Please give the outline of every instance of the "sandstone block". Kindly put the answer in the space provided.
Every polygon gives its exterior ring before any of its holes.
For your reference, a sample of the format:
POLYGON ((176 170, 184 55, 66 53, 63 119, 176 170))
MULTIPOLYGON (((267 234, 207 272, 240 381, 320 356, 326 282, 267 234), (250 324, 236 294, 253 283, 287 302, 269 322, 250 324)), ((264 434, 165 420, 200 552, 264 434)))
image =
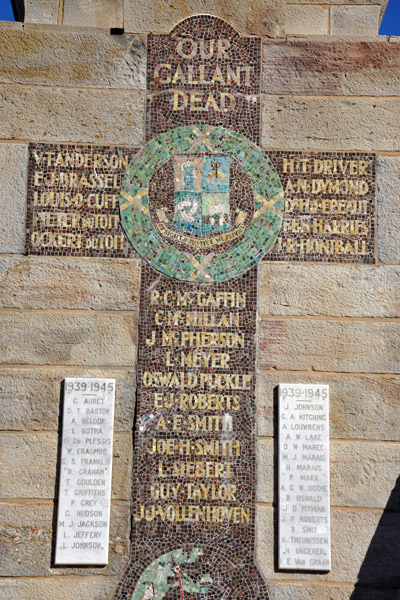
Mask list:
POLYGON ((400 138, 398 134, 398 115, 400 108, 400 100, 396 98, 344 98, 278 97, 262 96, 262 145, 266 148, 307 149, 314 150, 320 149, 361 151, 400 150, 400 138))
POLYGON ((139 307, 140 275, 140 262, 136 260, 93 258, 51 257, 31 256, 27 257, 17 256, 0 256, 0 306, 5 308, 46 309, 80 309, 137 311, 139 307))
POLYGON ((268 94, 295 94, 330 95, 367 96, 400 95, 400 69, 394 66, 400 67, 400 48, 382 41, 378 42, 348 42, 318 41, 299 40, 282 43, 265 40, 263 44, 263 91, 268 94))
POLYGON ((277 417, 277 397, 276 386, 280 383, 297 383, 328 384, 330 388, 330 436, 337 439, 346 438, 356 439, 398 441, 398 424, 400 420, 400 378, 391 376, 353 376, 335 375, 323 373, 307 374, 265 372, 257 374, 257 420, 258 436, 274 436, 274 423, 277 417))
MULTIPOLYGON (((291 581, 294 577, 299 581, 328 581, 346 583, 370 584, 400 587, 400 577, 398 569, 398 562, 400 558, 400 549, 397 540, 397 532, 398 514, 390 511, 384 512, 370 509, 360 510, 353 510, 336 508, 331 510, 332 565, 332 569, 329 573, 321 574, 317 572, 307 573, 297 571, 294 576, 291 572, 276 571, 274 567, 274 521, 273 517, 274 509, 267 507, 257 506, 256 540, 256 558, 262 574, 266 579, 291 581)), ((357 600, 365 599, 360 595, 357 600)))
MULTIPOLYGON (((0 449, 2 460, 0 467, 0 498, 51 499, 58 496, 57 471, 58 445, 61 437, 56 433, 0 433, 0 449)), ((131 496, 132 448, 132 435, 128 433, 116 433, 114 436, 113 453, 112 484, 112 498, 129 501, 131 496)))
POLYGON ((0 208, 2 216, 0 226, 0 246, 2 252, 16 253, 23 252, 25 243, 26 190, 28 154, 26 145, 18 144, 0 144, 0 208))
POLYGON ((400 313, 400 267, 380 267, 363 265, 277 264, 263 262, 260 267, 260 315, 278 315, 352 317, 397 317, 400 313))
POLYGON ((33 141, 61 142, 66 141, 105 144, 120 144, 140 145, 143 140, 144 93, 139 91, 121 92, 122 91, 66 90, 49 89, 34 87, 0 87, 0 106, 1 138, 6 139, 26 139, 33 141))
POLYGON ((330 10, 330 31, 331 35, 338 35, 361 36, 378 33, 380 8, 378 5, 373 5, 369 6, 333 6, 330 10))
POLYGON ((52 560, 52 547, 54 543, 56 532, 56 508, 52 503, 46 504, 0 502, 0 521, 3 525, 0 531, 0 542, 2 549, 2 559, 0 567, 0 574, 9 577, 40 577, 52 575, 70 576, 75 575, 84 575, 81 580, 92 575, 120 575, 127 561, 129 552, 129 503, 114 503, 111 508, 110 531, 109 564, 105 567, 63 568, 54 566, 52 560))
POLYGON ((117 584, 117 578, 93 577, 84 577, 69 579, 68 576, 62 579, 55 579, 51 577, 42 579, 33 577, 29 579, 20 578, 14 579, 1 578, 0 582, 0 597, 9 600, 64 600, 68 598, 79 600, 109 600, 117 584))
POLYGON ((262 320, 259 327, 259 348, 258 365, 260 369, 299 370, 306 370, 363 373, 400 373, 400 364, 397 350, 400 343, 400 327, 398 323, 341 321, 318 321, 303 319, 294 320, 286 319, 262 320))
POLYGON ((21 30, 22 30, 23 27, 23 23, 21 22, 7 21, 0 21, 0 30, 6 29, 21 30))
POLYGON ((333 586, 328 584, 318 585, 314 584, 284 583, 275 583, 269 583, 269 588, 271 596, 274 600, 374 600, 398 600, 400 589, 388 588, 381 586, 378 588, 372 588, 360 584, 355 586, 347 584, 341 585, 336 584, 333 586))
POLYGON ((7 364, 56 365, 70 365, 91 366, 100 365, 133 367, 136 362, 136 347, 137 321, 134 315, 105 314, 66 313, 19 313, 7 312, 0 315, 1 328, 0 339, 0 363, 7 364))
POLYGON ((78 367, 57 369, 44 367, 35 369, 23 368, 4 369, 0 370, 0 422, 3 428, 9 430, 42 431, 56 431, 60 428, 61 392, 63 379, 69 376, 103 378, 116 378, 115 431, 132 431, 135 404, 136 382, 136 374, 134 370, 116 371, 106 368, 100 370, 76 368, 78 367))
POLYGON ((395 484, 400 472, 400 445, 396 443, 333 441, 330 448, 331 460, 331 504, 335 506, 354 506, 374 508, 385 508, 400 511, 400 488, 395 484))
POLYGON ((125 30, 129 32, 144 32, 167 33, 180 21, 190 16, 209 12, 213 15, 226 20, 243 35, 248 34, 260 35, 273 38, 284 37, 285 5, 284 0, 254 0, 250 3, 240 0, 228 3, 223 0, 218 0, 213 3, 211 11, 205 8, 204 2, 200 0, 189 0, 183 3, 171 3, 166 0, 161 0, 156 3, 145 0, 139 0, 135 2, 125 2, 124 20, 125 30))
POLYGON ((107 0, 64 0, 63 17, 63 24, 87 27, 106 28, 123 28, 123 16, 124 4, 123 0, 114 0, 111 2, 107 0))
POLYGON ((329 9, 323 6, 313 6, 309 5, 305 6, 289 4, 286 9, 286 33, 289 35, 328 35, 329 31, 329 9))
POLYGON ((59 5, 59 0, 25 0, 24 4, 25 6, 25 15, 24 22, 29 23, 57 24, 59 5))
POLYGON ((0 83, 20 83, 69 87, 85 87, 131 89, 146 89, 146 49, 144 36, 114 36, 100 30, 77 30, 65 28, 56 30, 42 29, 37 30, 25 29, 20 31, 8 30, 0 30, 0 56, 1 64, 0 83))
POLYGON ((396 157, 378 156, 377 173, 378 191, 377 195, 378 209, 378 251, 379 259, 385 263, 400 263, 400 241, 398 233, 400 225, 399 221, 400 217, 400 200, 399 196, 400 176, 400 157, 396 157))
MULTIPOLYGON (((391 443, 360 442, 339 441, 331 441, 330 454, 331 484, 331 506, 340 507, 358 507, 400 509, 400 490, 395 490, 396 482, 400 469, 400 458, 399 445, 391 443)), ((276 502, 278 498, 277 479, 277 472, 275 466, 275 479, 273 460, 278 461, 278 448, 274 454, 273 439, 257 441, 257 501, 267 503, 276 502)))

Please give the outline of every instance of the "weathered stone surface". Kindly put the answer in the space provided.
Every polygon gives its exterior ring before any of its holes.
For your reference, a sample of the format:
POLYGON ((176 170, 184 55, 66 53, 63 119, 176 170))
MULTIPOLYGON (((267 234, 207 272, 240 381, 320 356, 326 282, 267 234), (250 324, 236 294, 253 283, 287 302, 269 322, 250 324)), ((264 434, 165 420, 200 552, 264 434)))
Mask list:
POLYGON ((395 484, 400 472, 400 443, 381 443, 338 441, 332 441, 330 450, 331 460, 331 504, 337 506, 354 506, 374 508, 385 508, 400 511, 400 488, 395 484))
POLYGON ((29 23, 56 24, 58 19, 59 0, 24 0, 25 10, 25 15, 24 22, 29 23))
POLYGON ((84 577, 69 579, 68 576, 64 578, 35 578, 25 579, 21 578, 13 579, 2 578, 0 581, 0 596, 6 600, 65 600, 65 598, 80 600, 109 600, 117 584, 117 578, 93 577, 84 577))
POLYGON ((277 480, 278 474, 277 470, 278 460, 278 448, 276 448, 276 452, 274 452, 274 439, 258 439, 256 443, 256 498, 257 502, 270 503, 278 501, 277 486, 277 480))
POLYGON ((385 263, 400 263, 400 237, 398 234, 400 226, 400 199, 399 195, 400 183, 400 157, 396 157, 378 156, 377 173, 378 191, 377 195, 378 209, 378 251, 379 259, 385 263))
POLYGON ((400 592, 400 588, 387 588, 383 586, 376 588, 367 587, 362 585, 355 587, 349 584, 337 585, 332 586, 328 584, 318 584, 284 583, 279 583, 275 582, 268 585, 272 600, 373 600, 398 600, 400 592))
POLYGON ((0 256, 0 304, 3 308, 48 309, 81 309, 137 311, 139 303, 140 279, 140 262, 135 260, 91 258, 16 256, 0 256))
POLYGON ((339 35, 360 36, 378 33, 380 7, 375 5, 369 6, 332 6, 330 13, 330 33, 333 35, 339 35))
MULTIPOLYGON (((393 510, 400 510, 400 489, 393 493, 400 470, 400 444, 388 443, 342 441, 332 440, 330 450, 331 490, 331 506, 347 507, 389 508, 393 510), (390 506, 387 505, 390 497, 390 506)), ((278 498, 277 479, 276 467, 274 480, 273 461, 274 451, 272 439, 257 441, 257 501, 267 503, 276 502, 278 498)), ((275 463, 278 458, 275 454, 275 463)))
MULTIPOLYGON (((2 458, 0 469, 0 498, 20 498, 51 499, 58 496, 58 485, 56 484, 59 435, 55 433, 0 433, 0 450, 2 458), (18 477, 12 476, 18 473, 18 477)), ((132 458, 132 433, 114 433, 111 497, 115 500, 130 500, 131 492, 132 458)))
POLYGON ((54 541, 56 529, 56 507, 51 503, 33 503, 22 501, 19 503, 0 502, 0 521, 3 525, 0 529, 0 546, 2 550, 2 559, 0 567, 0 575, 9 577, 61 575, 65 576, 98 574, 105 575, 120 574, 128 558, 129 546, 129 503, 113 503, 111 508, 110 531, 109 563, 106 567, 94 568, 66 568, 52 566, 52 545, 54 541))
POLYGON ((23 252, 25 243, 26 188, 27 184, 27 175, 28 155, 27 146, 20 144, 0 144, 0 208, 2 217, 0 224, 0 244, 1 252, 18 253, 23 252))
POLYGON ((178 22, 187 17, 197 14, 208 13, 226 20, 242 34, 252 34, 275 38, 284 37, 285 9, 285 0, 254 0, 250 4, 242 0, 238 0, 228 3, 223 0, 218 0, 212 4, 212 9, 206 6, 202 0, 190 0, 180 3, 172 3, 165 0, 157 0, 157 2, 150 2, 146 0, 125 2, 124 19, 124 24, 126 32, 149 32, 168 33, 178 22))
POLYGON ((386 42, 342 42, 301 40, 282 43, 265 40, 263 44, 263 92, 271 94, 298 94, 366 96, 400 95, 400 47, 386 42))
POLYGON ((276 97, 262 96, 262 145, 267 148, 305 149, 316 150, 326 147, 332 150, 357 150, 361 151, 400 150, 399 120, 400 98, 346 98, 276 97))
POLYGON ((353 317, 398 317, 400 313, 400 268, 395 266, 391 267, 381 267, 362 265, 276 264, 264 262, 260 268, 260 315, 277 315, 353 317))
POLYGON ((132 367, 136 361, 136 349, 137 321, 134 315, 105 314, 67 313, 23 313, 7 312, 0 315, 1 330, 0 335, 0 363, 6 364, 57 365, 67 365, 94 366, 99 365, 132 367))
POLYGON ((286 8, 286 33, 289 35, 327 35, 329 32, 329 9, 323 6, 304 6, 289 4, 286 8))
POLYGON ((86 27, 107 28, 123 28, 124 0, 64 0, 63 15, 63 25, 74 25, 86 27))
MULTIPOLYGON (((58 496, 58 486, 56 482, 59 435, 55 433, 0 433, 0 453, 2 457, 0 468, 0 498, 9 498, 51 499, 58 496)), ((121 500, 130 500, 131 493, 132 451, 132 435, 128 433, 115 433, 113 447, 112 486, 111 498, 121 500)))
POLYGON ((21 31, 7 30, 0 30, 0 82, 19 83, 73 87, 86 87, 132 89, 146 89, 146 49, 144 36, 115 36, 103 31, 95 30, 65 30, 39 30, 25 29, 21 31))
POLYGON ((331 438, 343 438, 394 441, 398 441, 398 424, 400 420, 400 377, 376 376, 355 376, 323 374, 306 374, 265 372, 257 374, 257 418, 258 436, 272 436, 274 432, 274 414, 277 419, 276 399, 278 394, 274 390, 279 383, 311 383, 315 384, 324 383, 330 385, 330 432, 331 438))
MULTIPOLYGON (((398 513, 389 511, 344 509, 331 509, 332 565, 332 570, 327 574, 295 572, 296 580, 311 580, 346 582, 355 582, 373 584, 395 585, 400 586, 400 576, 398 568, 400 557, 400 548, 398 542, 398 513)), ((275 579, 288 580, 293 579, 293 574, 289 572, 277 572, 274 568, 274 540, 273 509, 265 506, 257 506, 256 558, 261 572, 266 579, 275 579)), ((362 596, 357 599, 361 600, 362 596)))
POLYGON ((23 27, 23 26, 22 22, 8 21, 0 21, 0 30, 7 29, 12 29, 16 30, 20 29, 20 31, 23 27))
POLYGON ((379 22, 381 22, 387 8, 388 2, 390 0, 381 0, 380 11, 379 18, 379 22))
POLYGON ((66 376, 108 378, 116 378, 116 386, 115 431, 132 431, 135 403, 136 384, 135 380, 136 374, 134 370, 116 371, 106 368, 99 370, 91 369, 71 368, 65 368, 60 369, 38 368, 34 369, 22 368, 4 369, 0 370, 0 422, 5 430, 47 431, 56 431, 60 428, 61 392, 62 382, 66 376))
POLYGON ((400 364, 398 350, 400 342, 400 327, 399 323, 340 321, 325 321, 301 319, 262 320, 259 327, 259 342, 258 365, 260 369, 299 370, 307 370, 364 373, 400 373, 400 364))
POLYGON ((46 88, 0 86, 0 116, 1 130, 0 134, 3 139, 27 139, 35 141, 61 142, 65 141, 110 144, 124 144, 137 145, 143 142, 144 93, 139 91, 129 91, 131 92, 66 89, 61 90, 46 88))

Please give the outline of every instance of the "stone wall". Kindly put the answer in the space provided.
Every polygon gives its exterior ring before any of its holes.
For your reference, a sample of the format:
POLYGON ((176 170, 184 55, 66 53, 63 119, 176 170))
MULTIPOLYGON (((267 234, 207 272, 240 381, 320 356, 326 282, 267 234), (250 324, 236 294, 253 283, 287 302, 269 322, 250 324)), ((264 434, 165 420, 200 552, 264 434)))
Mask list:
POLYGON ((193 0, 183 3, 129 1, 27 0, 25 25, 0 23, 0 204, 2 208, 0 272, 0 365, 2 472, 0 476, 1 598, 7 600, 110 599, 128 558, 132 446, 140 264, 138 260, 25 256, 24 251, 28 142, 77 142, 139 146, 144 142, 146 31, 166 31, 186 15, 208 11, 228 20, 242 32, 264 36, 262 146, 267 149, 376 151, 378 155, 378 236, 376 265, 282 264, 265 262, 259 267, 258 482, 257 560, 274 600, 395 600, 400 593, 399 490, 400 442, 399 287, 400 275, 399 210, 400 158, 399 153, 400 45, 377 37, 380 0, 295 0, 287 4, 280 0, 207 4, 193 0), (67 376, 116 377, 117 385, 110 561, 106 568, 59 568, 53 563, 60 420, 60 382, 67 376), (328 574, 284 573, 276 569, 276 425, 275 386, 280 382, 329 383, 331 392, 332 569, 328 574), (109 28, 125 28, 124 35, 110 35, 109 28))

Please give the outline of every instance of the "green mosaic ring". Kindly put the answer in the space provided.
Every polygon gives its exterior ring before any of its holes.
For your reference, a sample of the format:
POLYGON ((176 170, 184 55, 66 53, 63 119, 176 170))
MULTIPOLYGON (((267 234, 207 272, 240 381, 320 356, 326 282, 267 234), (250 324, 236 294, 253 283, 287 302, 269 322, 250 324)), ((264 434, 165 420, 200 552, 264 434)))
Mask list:
POLYGON ((208 283, 225 280, 242 274, 259 261, 271 247, 276 239, 282 222, 284 194, 280 180, 270 160, 256 145, 239 133, 224 128, 205 125, 193 125, 173 129, 151 140, 132 160, 123 179, 120 198, 120 208, 123 229, 134 248, 152 267, 167 276, 187 282, 208 283), (218 153, 235 159, 251 180, 253 188, 254 203, 252 220, 241 239, 227 250, 218 254, 196 250, 192 253, 178 249, 164 240, 155 228, 150 217, 148 190, 150 178, 154 172, 175 155, 210 155, 218 153))

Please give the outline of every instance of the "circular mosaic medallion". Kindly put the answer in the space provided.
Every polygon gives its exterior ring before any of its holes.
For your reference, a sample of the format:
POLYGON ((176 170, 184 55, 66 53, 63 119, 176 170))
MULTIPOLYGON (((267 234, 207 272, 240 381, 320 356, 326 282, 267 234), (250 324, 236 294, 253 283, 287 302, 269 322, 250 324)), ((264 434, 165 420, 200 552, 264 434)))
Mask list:
POLYGON ((270 160, 256 145, 239 133, 220 127, 205 125, 194 125, 174 129, 150 141, 132 160, 122 182, 120 201, 122 225, 135 250, 157 270, 168 276, 188 282, 207 283, 228 279, 243 273, 260 260, 271 247, 276 239, 282 222, 283 192, 280 180, 270 160))

